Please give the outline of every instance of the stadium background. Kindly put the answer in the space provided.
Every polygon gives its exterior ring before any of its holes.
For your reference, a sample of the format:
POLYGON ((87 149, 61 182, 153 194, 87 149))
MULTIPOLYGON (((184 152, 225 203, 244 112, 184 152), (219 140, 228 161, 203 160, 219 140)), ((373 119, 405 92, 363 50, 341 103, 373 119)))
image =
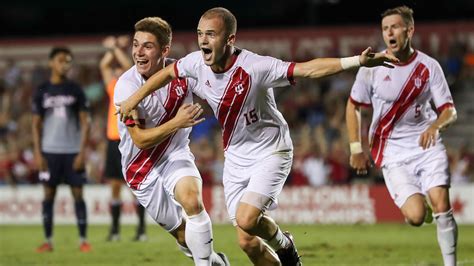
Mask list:
MULTIPOLYGON (((53 45, 68 45, 76 57, 70 76, 82 85, 92 105, 92 132, 88 150, 87 170, 90 184, 84 189, 91 224, 107 224, 110 218, 108 212, 109 192, 102 174, 104 166, 106 113, 108 100, 100 77, 98 63, 105 50, 100 42, 108 35, 132 34, 134 22, 145 16, 161 16, 170 22, 174 30, 172 56, 178 58, 197 48, 194 31, 201 13, 211 7, 223 5, 233 11, 238 20, 237 46, 260 53, 290 60, 302 61, 317 57, 338 57, 358 54, 369 45, 379 50, 383 48, 380 30, 380 13, 387 8, 404 3, 415 9, 415 32, 414 47, 438 59, 445 71, 458 112, 458 121, 443 134, 450 160, 453 187, 451 195, 458 223, 474 224, 474 106, 474 2, 465 0, 437 1, 435 5, 430 1, 387 1, 363 4, 358 1, 329 0, 259 1, 242 0, 224 4, 214 1, 186 1, 161 3, 154 1, 109 1, 97 3, 90 1, 67 3, 56 1, 32 2, 24 1, 12 1, 1 4, 0 21, 0 224, 41 224, 40 210, 42 190, 33 167, 30 106, 31 96, 38 84, 48 77, 46 65, 48 52, 53 45)), ((403 224, 403 219, 387 194, 380 171, 372 170, 367 176, 359 177, 349 168, 347 135, 344 123, 344 107, 356 72, 348 72, 316 81, 298 80, 296 87, 290 89, 278 88, 275 92, 279 108, 289 123, 295 147, 295 156, 293 168, 281 197, 281 208, 274 213, 278 221, 291 224, 346 224, 395 222, 403 224)), ((223 158, 220 145, 220 130, 208 109, 205 123, 193 129, 191 146, 204 179, 206 205, 215 223, 228 223, 223 203, 223 192, 220 183, 223 158)), ((61 187, 56 202, 55 223, 72 225, 75 221, 72 200, 67 188, 61 187)), ((122 222, 131 224, 135 222, 132 200, 128 192, 124 190, 125 206, 122 222)))

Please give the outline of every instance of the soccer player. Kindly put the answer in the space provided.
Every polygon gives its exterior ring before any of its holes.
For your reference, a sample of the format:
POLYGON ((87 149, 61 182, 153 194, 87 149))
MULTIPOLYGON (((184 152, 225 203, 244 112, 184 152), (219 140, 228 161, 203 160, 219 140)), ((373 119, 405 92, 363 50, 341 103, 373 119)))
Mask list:
POLYGON ((316 59, 305 63, 294 63, 286 62, 270 57, 261 56, 235 46, 237 22, 235 17, 228 9, 218 7, 208 10, 201 16, 197 29, 197 34, 200 51, 193 52, 149 78, 145 85, 120 105, 121 120, 127 118, 140 101, 175 78, 189 77, 199 82, 193 92, 208 102, 222 127, 223 145, 226 155, 223 180, 227 209, 231 220, 236 227, 239 245, 255 265, 301 265, 291 234, 282 232, 275 222, 265 211, 269 208, 276 206, 278 196, 281 191, 291 167, 293 146, 289 134, 288 126, 281 113, 277 110, 272 87, 286 86, 292 83, 294 77, 305 77, 316 78, 334 74, 348 68, 364 65, 370 66, 383 64, 387 61, 396 60, 393 56, 381 53, 372 55, 369 48, 359 56, 341 59, 333 58, 316 59))
POLYGON ((88 104, 82 88, 77 84, 67 79, 66 74, 70 70, 73 58, 71 51, 64 47, 56 47, 51 50, 49 57, 49 66, 51 73, 49 81, 39 86, 33 97, 32 108, 33 114, 32 127, 34 147, 34 154, 37 167, 39 171, 39 178, 44 184, 44 200, 42 206, 42 212, 44 231, 46 240, 41 246, 37 248, 37 252, 48 252, 53 251, 52 237, 53 233, 53 224, 54 202, 57 185, 64 182, 70 185, 75 204, 75 210, 80 238, 80 251, 85 252, 91 251, 91 246, 86 240, 87 218, 86 205, 83 199, 83 186, 86 182, 84 162, 85 150, 89 134, 89 120, 88 104))
MULTIPOLYGON (((130 38, 125 35, 117 37, 109 36, 103 40, 103 45, 107 50, 100 62, 100 70, 109 100, 109 104, 107 120, 107 146, 105 168, 104 173, 105 177, 109 180, 111 188, 112 198, 110 206, 110 210, 112 218, 112 222, 107 241, 118 241, 120 238, 120 229, 119 222, 121 214, 122 203, 120 194, 123 183, 123 179, 121 169, 121 156, 118 148, 120 141, 120 137, 118 132, 117 119, 115 112, 115 106, 113 102, 114 92, 115 85, 119 76, 132 67, 133 63, 126 51, 130 46, 130 38)), ((145 212, 144 207, 136 200, 136 211, 139 221, 134 239, 136 241, 146 241, 145 212)))
MULTIPOLYGON (((177 239, 178 245, 185 255, 193 258, 195 265, 230 265, 224 254, 214 252, 211 220, 202 203, 202 182, 200 174, 194 163, 194 157, 188 146, 191 127, 203 121, 199 116, 203 113, 200 104, 192 104, 191 88, 197 83, 190 79, 174 79, 169 85, 140 102, 134 114, 137 123, 131 120, 119 124, 120 143, 119 148, 122 155, 122 170, 126 182, 137 198, 154 220, 177 239)), ((135 65, 120 77, 115 87, 114 102, 122 102, 144 84, 149 77, 173 61, 166 57, 170 49, 172 34, 170 24, 158 17, 148 17, 136 22, 133 42, 132 55, 135 65)))
POLYGON ((350 165, 360 174, 365 174, 370 166, 371 162, 361 146, 360 122, 360 107, 370 106, 374 109, 370 131, 370 147, 372 158, 376 166, 381 167, 387 187, 395 203, 400 209, 409 224, 419 226, 423 224, 428 207, 425 202, 425 195, 429 198, 434 211, 433 215, 437 222, 438 240, 445 265, 456 265, 457 226, 454 218, 449 199, 450 180, 446 150, 442 143, 439 132, 456 120, 456 113, 450 91, 439 63, 434 59, 412 47, 411 42, 414 32, 413 10, 405 6, 386 10, 382 15, 381 27, 384 41, 387 47, 385 52, 400 59, 400 63, 392 69, 378 67, 370 69, 360 68, 345 110, 351 150, 350 165), (438 112, 432 111, 431 100, 438 112))

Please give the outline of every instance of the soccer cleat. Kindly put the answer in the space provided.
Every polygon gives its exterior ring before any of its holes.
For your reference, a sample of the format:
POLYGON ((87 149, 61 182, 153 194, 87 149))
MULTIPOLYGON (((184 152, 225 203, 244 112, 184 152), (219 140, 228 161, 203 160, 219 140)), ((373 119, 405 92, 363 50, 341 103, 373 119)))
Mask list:
POLYGON ((120 241, 120 235, 116 233, 114 234, 109 234, 108 238, 107 236, 107 241, 110 242, 116 242, 120 241))
POLYGON ((80 251, 84 253, 87 253, 91 251, 92 249, 91 245, 86 241, 85 241, 81 243, 80 247, 80 251))
POLYGON ((47 242, 44 243, 36 249, 36 252, 39 253, 52 252, 53 250, 53 248, 51 244, 47 242))
POLYGON ((227 257, 224 253, 220 252, 217 252, 217 255, 221 258, 224 263, 224 265, 222 266, 229 266, 231 265, 227 257))
POLYGON ((140 242, 146 242, 148 239, 146 234, 144 233, 140 234, 137 234, 133 239, 133 241, 140 242))
POLYGON ((290 243, 288 247, 277 250, 276 252, 279 258, 282 265, 283 266, 302 266, 302 263, 294 242, 293 237, 289 232, 284 232, 283 234, 289 239, 290 243))
POLYGON ((426 211, 424 219, 424 223, 429 224, 431 224, 433 221, 433 212, 432 208, 428 202, 426 200, 425 203, 426 211))

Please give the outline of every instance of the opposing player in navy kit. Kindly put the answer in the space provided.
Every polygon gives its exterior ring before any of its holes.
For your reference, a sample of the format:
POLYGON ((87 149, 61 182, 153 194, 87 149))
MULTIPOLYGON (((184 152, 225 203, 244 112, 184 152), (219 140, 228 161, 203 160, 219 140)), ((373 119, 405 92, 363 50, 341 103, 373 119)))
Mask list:
POLYGON ((72 194, 74 198, 74 204, 80 238, 80 250, 87 253, 92 249, 86 239, 87 221, 86 207, 83 197, 83 186, 86 182, 84 162, 85 150, 89 133, 89 121, 88 104, 84 93, 79 85, 67 79, 66 74, 70 70, 73 57, 69 48, 57 47, 52 49, 49 56, 49 67, 51 71, 50 79, 39 87, 35 92, 32 105, 33 117, 32 127, 33 135, 35 160, 39 171, 39 178, 44 186, 44 200, 42 206, 42 213, 44 230, 46 241, 38 248, 36 252, 48 252, 53 251, 52 237, 53 233, 53 224, 54 202, 57 185, 64 182, 70 185, 72 194))

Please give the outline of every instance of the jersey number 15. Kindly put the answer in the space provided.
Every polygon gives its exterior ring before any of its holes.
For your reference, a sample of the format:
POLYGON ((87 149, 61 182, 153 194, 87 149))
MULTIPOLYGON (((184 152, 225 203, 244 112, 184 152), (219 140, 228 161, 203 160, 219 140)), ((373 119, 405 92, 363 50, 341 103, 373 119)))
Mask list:
POLYGON ((246 122, 246 126, 251 125, 251 124, 256 122, 260 119, 259 118, 256 112, 255 108, 246 113, 244 113, 244 115, 246 122))

